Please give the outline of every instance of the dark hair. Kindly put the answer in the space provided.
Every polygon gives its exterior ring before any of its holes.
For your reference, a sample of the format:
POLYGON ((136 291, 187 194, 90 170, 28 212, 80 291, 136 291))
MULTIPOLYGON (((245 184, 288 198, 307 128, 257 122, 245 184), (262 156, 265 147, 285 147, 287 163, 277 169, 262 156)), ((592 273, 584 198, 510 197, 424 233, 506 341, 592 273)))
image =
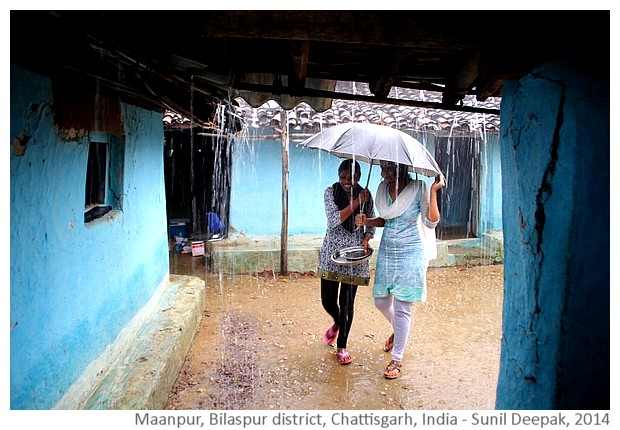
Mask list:
MULTIPOLYGON (((344 171, 348 171, 352 170, 353 159, 344 159, 339 166, 338 171, 339 174, 344 171)), ((361 177, 361 168, 358 162, 356 160, 355 163, 355 175, 360 175, 361 177)))
POLYGON ((407 175, 408 175, 408 173, 409 165, 394 162, 388 161, 381 161, 380 164, 381 167, 389 167, 387 166, 394 168, 397 175, 397 177, 403 177, 407 175))

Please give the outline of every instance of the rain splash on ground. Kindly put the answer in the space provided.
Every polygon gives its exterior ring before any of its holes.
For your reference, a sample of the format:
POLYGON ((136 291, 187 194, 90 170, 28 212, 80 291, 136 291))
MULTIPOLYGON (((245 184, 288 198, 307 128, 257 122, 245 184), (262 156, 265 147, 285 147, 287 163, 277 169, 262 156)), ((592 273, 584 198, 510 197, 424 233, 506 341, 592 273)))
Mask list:
POLYGON ((206 281, 206 304, 201 325, 181 373, 169 397, 167 409, 190 410, 398 410, 452 410, 493 409, 499 368, 503 273, 503 265, 430 268, 428 274, 428 302, 414 305, 414 317, 401 378, 387 381, 382 375, 390 356, 382 350, 382 345, 390 332, 389 325, 373 304, 370 287, 359 287, 354 320, 348 347, 354 359, 348 367, 339 365, 334 354, 336 349, 324 344, 320 338, 331 323, 320 302, 319 281, 312 273, 292 273, 282 276, 266 271, 252 275, 213 274, 205 270, 203 258, 171 253, 171 273, 199 276, 206 281))

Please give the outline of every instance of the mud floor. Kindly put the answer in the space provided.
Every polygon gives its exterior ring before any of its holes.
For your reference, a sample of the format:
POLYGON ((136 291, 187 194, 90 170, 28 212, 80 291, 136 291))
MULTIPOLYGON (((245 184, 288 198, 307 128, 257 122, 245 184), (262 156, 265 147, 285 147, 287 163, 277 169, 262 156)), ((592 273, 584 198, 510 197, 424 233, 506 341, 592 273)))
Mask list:
POLYGON ((278 276, 271 271, 242 276, 207 273, 202 258, 176 254, 171 257, 171 273, 191 274, 205 279, 207 298, 202 323, 181 373, 170 395, 166 409, 183 410, 356 410, 451 410, 494 409, 500 352, 503 269, 501 265, 468 267, 430 268, 428 275, 428 302, 415 304, 412 328, 400 379, 387 381, 382 374, 391 355, 382 351, 383 344, 390 332, 389 324, 373 305, 370 287, 359 287, 356 302, 356 309, 348 347, 354 359, 348 367, 339 365, 334 354, 335 348, 325 345, 320 338, 332 323, 320 304, 319 279, 312 274, 290 273, 286 276, 278 276))

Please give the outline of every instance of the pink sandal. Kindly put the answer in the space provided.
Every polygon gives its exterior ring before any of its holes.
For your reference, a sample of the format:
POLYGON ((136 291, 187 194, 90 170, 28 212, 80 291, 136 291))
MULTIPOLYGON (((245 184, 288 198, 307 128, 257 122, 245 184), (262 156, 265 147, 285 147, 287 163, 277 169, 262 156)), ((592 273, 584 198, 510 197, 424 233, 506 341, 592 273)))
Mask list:
POLYGON ((347 350, 344 349, 340 349, 336 354, 338 361, 340 365, 346 365, 350 364, 353 360, 352 356, 350 354, 347 350))
POLYGON ((323 342, 328 345, 333 345, 333 344, 337 338, 339 330, 337 325, 335 324, 334 324, 326 331, 323 337, 323 342))

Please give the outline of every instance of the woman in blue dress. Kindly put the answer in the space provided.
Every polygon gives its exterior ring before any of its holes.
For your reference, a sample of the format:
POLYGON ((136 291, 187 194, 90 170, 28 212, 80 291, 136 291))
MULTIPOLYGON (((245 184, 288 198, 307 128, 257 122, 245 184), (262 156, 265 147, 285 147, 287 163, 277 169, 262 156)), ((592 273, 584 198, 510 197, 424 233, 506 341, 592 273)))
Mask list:
POLYGON ((345 159, 338 168, 339 180, 325 189, 324 200, 327 223, 327 229, 319 255, 318 275, 321 279, 321 299, 323 307, 330 316, 333 322, 323 337, 324 343, 331 345, 336 341, 338 363, 345 365, 352 363, 352 358, 347 349, 347 342, 354 315, 354 303, 358 285, 369 285, 370 273, 368 260, 356 265, 341 265, 331 260, 331 256, 336 252, 348 247, 363 246, 368 250, 368 241, 373 237, 375 229, 371 227, 366 229, 355 226, 355 216, 361 212, 370 217, 374 217, 374 210, 370 192, 358 185, 361 174, 360 164, 350 159, 345 159))
POLYGON ((392 326, 393 333, 385 342, 384 351, 391 352, 392 359, 387 366, 384 375, 388 379, 395 379, 400 376, 403 358, 409 335, 412 315, 412 302, 426 301, 426 275, 428 263, 434 256, 431 251, 425 251, 425 241, 430 239, 434 248, 434 229, 438 224, 440 217, 437 200, 437 191, 445 185, 445 179, 440 174, 430 188, 430 193, 425 181, 412 179, 407 172, 407 166, 389 162, 381 162, 381 175, 383 179, 377 190, 375 202, 379 217, 369 218, 363 214, 356 216, 356 225, 361 226, 384 227, 378 253, 373 291, 375 304, 392 326))

